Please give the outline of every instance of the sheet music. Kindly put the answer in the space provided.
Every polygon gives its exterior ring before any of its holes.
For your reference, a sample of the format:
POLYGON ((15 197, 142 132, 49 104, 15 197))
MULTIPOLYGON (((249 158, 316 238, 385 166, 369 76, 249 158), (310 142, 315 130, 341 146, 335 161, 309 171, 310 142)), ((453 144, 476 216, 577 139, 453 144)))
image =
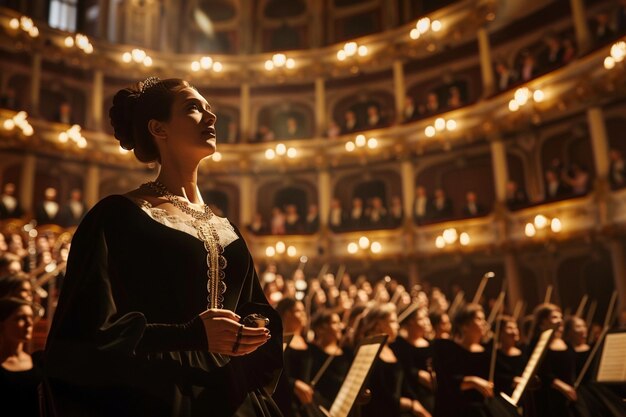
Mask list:
POLYGON ((377 355, 380 348, 380 343, 362 345, 358 350, 354 360, 337 396, 330 409, 330 415, 333 417, 347 417, 364 383, 368 373, 377 355))
POLYGON ((597 382, 616 383, 621 383, 626 382, 626 333, 614 333, 606 335, 605 342, 600 361, 597 377, 597 382))
POLYGON ((517 405, 530 379, 534 374, 541 358, 544 353, 554 331, 553 328, 543 331, 534 349, 522 374, 521 379, 510 397, 504 393, 500 393, 502 397, 515 406, 517 405))

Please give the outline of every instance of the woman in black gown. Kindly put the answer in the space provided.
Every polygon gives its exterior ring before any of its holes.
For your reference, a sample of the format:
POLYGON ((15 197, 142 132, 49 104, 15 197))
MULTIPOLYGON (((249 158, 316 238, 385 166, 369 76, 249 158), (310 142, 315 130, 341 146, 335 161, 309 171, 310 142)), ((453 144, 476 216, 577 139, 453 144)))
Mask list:
POLYGON ((400 323, 401 327, 404 331, 404 335, 400 335, 390 346, 397 358, 407 373, 407 379, 410 386, 420 403, 431 413, 434 411, 434 396, 433 383, 431 375, 432 367, 432 348, 429 341, 425 338, 426 334, 430 332, 431 328, 427 310, 424 308, 420 308, 407 317, 400 323))
POLYGON ((2 411, 12 416, 35 417, 39 416, 38 398, 37 387, 41 381, 42 375, 39 363, 39 351, 31 357, 24 349, 24 344, 32 340, 33 324, 33 309, 30 303, 26 300, 14 298, 2 298, 0 302, 0 394, 2 411))
POLYGON ((361 415, 365 417, 392 417, 407 416, 430 417, 431 415, 418 400, 408 384, 405 370, 389 345, 396 340, 399 329, 395 305, 388 303, 369 308, 360 322, 356 334, 360 337, 365 337, 383 334, 388 336, 387 340, 373 366, 365 386, 371 390, 371 400, 361 407, 361 415))
POLYGON ((497 338, 499 344, 497 354, 494 383, 496 393, 503 392, 510 396, 518 382, 524 370, 528 358, 518 346, 520 339, 520 335, 517 323, 513 317, 506 315, 498 317, 500 332, 497 338))
POLYGON ((45 375, 46 407, 48 415, 131 416, 272 416, 281 414, 267 393, 282 367, 280 318, 266 301, 257 278, 251 256, 240 233, 227 219, 216 216, 203 201, 197 186, 198 165, 216 150, 215 117, 205 99, 184 80, 150 78, 133 87, 121 90, 114 97, 110 115, 116 138, 142 162, 159 162, 160 170, 158 178, 124 195, 113 195, 102 200, 88 213, 74 235, 66 275, 45 351, 45 375), (270 319, 268 327, 244 326, 239 320, 252 312, 270 319))
POLYGON ((317 312, 311 321, 311 328, 315 333, 314 343, 309 345, 312 363, 311 374, 313 379, 330 358, 329 365, 319 379, 314 387, 317 399, 326 409, 330 409, 348 372, 353 359, 351 352, 347 349, 341 347, 342 333, 343 325, 338 313, 325 309, 317 312))

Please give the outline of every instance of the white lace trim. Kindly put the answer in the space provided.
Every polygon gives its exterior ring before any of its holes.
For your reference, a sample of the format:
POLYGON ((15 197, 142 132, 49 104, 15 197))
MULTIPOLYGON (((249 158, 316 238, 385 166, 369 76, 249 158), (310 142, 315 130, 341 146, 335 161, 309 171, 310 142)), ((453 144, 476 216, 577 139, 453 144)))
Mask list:
MULTIPOLYGON (((154 220, 166 226, 186 233, 202 241, 202 240, 193 224, 192 220, 186 220, 177 215, 171 213, 166 210, 154 207, 146 200, 132 197, 132 200, 145 212, 154 220)), ((227 218, 213 215, 209 221, 214 226, 218 236, 220 245, 224 248, 239 238, 227 218)))

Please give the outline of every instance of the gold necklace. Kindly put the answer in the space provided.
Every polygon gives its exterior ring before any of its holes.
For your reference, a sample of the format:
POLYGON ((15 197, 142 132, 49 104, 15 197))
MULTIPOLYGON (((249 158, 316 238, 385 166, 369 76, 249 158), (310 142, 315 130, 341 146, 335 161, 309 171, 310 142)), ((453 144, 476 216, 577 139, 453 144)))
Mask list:
POLYGON ((222 246, 219 242, 219 236, 213 224, 210 220, 214 214, 207 204, 203 204, 203 211, 194 210, 167 189, 164 184, 158 181, 143 183, 142 187, 148 188, 165 198, 169 202, 184 213, 192 217, 191 225, 196 229, 199 239, 203 241, 207 255, 206 259, 207 265, 207 290, 208 294, 207 301, 207 308, 222 308, 226 289, 224 269, 226 268, 227 262, 223 254, 224 250, 222 246))

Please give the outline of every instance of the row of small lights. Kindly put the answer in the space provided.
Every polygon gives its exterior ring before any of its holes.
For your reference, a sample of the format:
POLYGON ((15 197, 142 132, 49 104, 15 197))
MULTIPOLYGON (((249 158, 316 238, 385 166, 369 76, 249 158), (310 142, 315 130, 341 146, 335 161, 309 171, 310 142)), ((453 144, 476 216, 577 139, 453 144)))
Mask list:
POLYGON ((273 257, 277 255, 281 255, 286 252, 289 257, 294 257, 297 255, 297 251, 296 247, 291 245, 287 246, 283 241, 277 241, 274 246, 268 246, 265 252, 267 257, 273 257))
POLYGON ((215 72, 221 72, 223 68, 222 62, 214 61, 210 56, 204 56, 198 61, 192 61, 191 66, 192 71, 196 72, 201 69, 206 70, 212 70, 215 72))
POLYGON ((364 135, 360 134, 355 137, 354 141, 350 141, 346 142, 345 147, 346 151, 351 152, 358 148, 365 148, 366 146, 370 149, 375 149, 378 145, 378 140, 374 137, 367 139, 364 135))
POLYGON ((411 39, 416 40, 420 38, 421 36, 425 34, 430 30, 434 32, 439 32, 442 28, 442 23, 438 20, 434 20, 431 22, 430 18, 425 17, 418 20, 414 28, 410 31, 409 35, 411 39))
POLYGON ((275 69, 285 68, 289 69, 293 69, 295 66, 295 60, 292 58, 288 58, 285 54, 277 53, 272 56, 272 59, 266 60, 264 66, 266 71, 272 71, 275 69))
POLYGON ((610 55, 604 59, 604 65, 605 69, 609 70, 614 68, 616 64, 624 60, 626 56, 626 42, 622 41, 618 41, 612 45, 610 51, 610 55))
POLYGON ((81 128, 79 125, 75 124, 65 131, 60 133, 58 137, 59 142, 66 143, 71 139, 78 147, 82 149, 86 148, 87 144, 86 138, 82 136, 81 132, 81 128))
POLYGON ((142 49, 135 48, 130 52, 123 52, 122 57, 123 62, 128 63, 132 61, 143 64, 144 66, 149 67, 152 65, 153 61, 151 57, 142 49))
POLYGON ((443 231, 442 235, 437 236, 435 240, 435 245, 438 249, 442 249, 446 246, 449 246, 454 244, 458 241, 461 246, 468 246, 471 240, 470 236, 467 232, 463 232, 459 234, 455 228, 448 228, 443 231))
POLYGON ((294 159, 297 155, 297 149, 293 147, 288 147, 284 144, 279 142, 274 149, 268 148, 265 152, 265 157, 269 160, 273 160, 277 156, 285 156, 285 155, 289 158, 294 159))
POLYGON ((28 33, 28 35, 34 38, 39 36, 39 30, 30 17, 25 16, 21 16, 20 19, 14 18, 9 21, 9 28, 16 30, 21 28, 24 32, 28 33))
POLYGON ((364 250, 364 251, 369 249, 372 253, 377 254, 382 251, 382 245, 376 241, 372 242, 365 236, 361 236, 357 242, 351 242, 347 245, 347 249, 348 253, 352 254, 356 254, 360 249, 364 250))
POLYGON ((358 55, 358 56, 363 57, 368 54, 368 50, 367 46, 357 44, 357 42, 352 41, 344 44, 343 48, 338 51, 336 55, 338 61, 343 61, 347 58, 351 58, 358 55))
POLYGON ((531 90, 527 87, 521 87, 516 90, 514 94, 514 98, 509 101, 508 107, 511 112, 516 112, 523 106, 531 99, 535 102, 539 103, 543 101, 545 97, 545 95, 543 91, 539 89, 535 90, 531 90))
POLYGON ((25 111, 20 111, 14 115, 11 119, 7 119, 3 122, 3 126, 5 130, 13 130, 17 126, 22 132, 26 136, 31 136, 34 134, 34 130, 27 119, 28 115, 25 111))
POLYGON ((426 127, 424 132, 426 136, 430 138, 436 136, 437 132, 450 131, 454 131, 457 127, 457 122, 453 119, 446 120, 440 117, 435 120, 434 125, 430 125, 426 127))
POLYGON ((551 231, 554 233, 559 233, 562 229, 562 224, 559 218, 557 217, 550 219, 545 216, 541 214, 537 214, 532 222, 528 222, 525 226, 525 235, 528 237, 534 237, 538 231, 545 229, 549 226, 551 231))
POLYGON ((67 36, 64 41, 64 45, 68 48, 75 46, 82 50, 84 53, 89 54, 93 53, 94 49, 92 44, 87 36, 79 33, 77 33, 74 37, 70 36, 67 36))

